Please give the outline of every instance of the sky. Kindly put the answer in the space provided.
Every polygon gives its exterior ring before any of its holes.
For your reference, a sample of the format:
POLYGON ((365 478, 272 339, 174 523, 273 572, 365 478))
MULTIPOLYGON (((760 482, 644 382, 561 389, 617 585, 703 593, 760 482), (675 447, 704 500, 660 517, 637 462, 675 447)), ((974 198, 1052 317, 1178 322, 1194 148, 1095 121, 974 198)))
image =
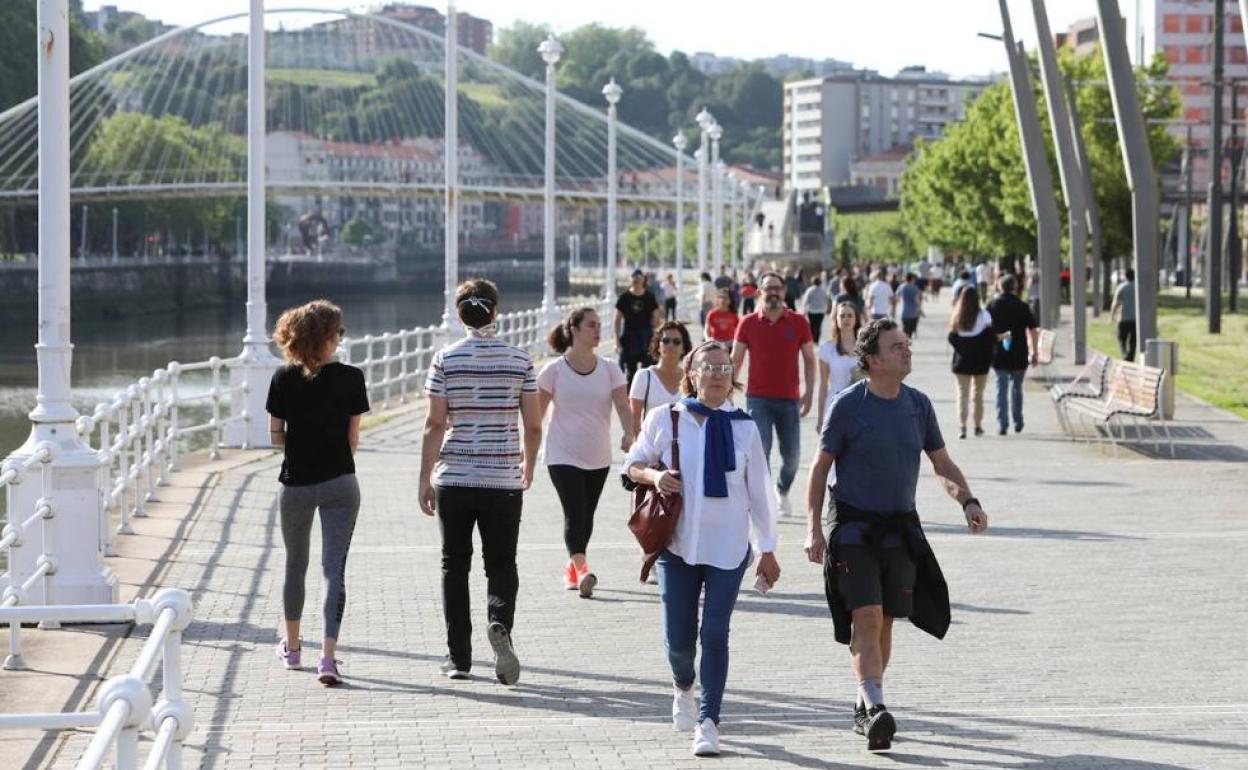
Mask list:
MULTIPOLYGON (((783 54, 820 59, 833 58, 891 75, 902 67, 915 64, 963 78, 1005 71, 1005 53, 1000 43, 976 37, 975 32, 999 33, 1002 27, 996 0, 773 0, 762 5, 735 0, 673 2, 665 0, 458 0, 457 9, 492 21, 496 31, 518 20, 551 25, 559 33, 593 21, 611 27, 637 26, 646 32, 661 53, 707 51, 723 56, 751 59, 783 54)), ((177 26, 248 10, 248 0, 212 0, 208 3, 174 3, 164 0, 84 0, 87 11, 109 3, 177 26)), ((1095 15, 1095 0, 1047 0, 1051 30, 1063 32, 1071 22, 1095 15)), ((1033 49, 1035 37, 1031 0, 1008 0, 1016 36, 1033 49)), ((294 0, 266 3, 266 8, 303 7, 362 11, 379 4, 337 0, 294 0)), ((1129 24, 1133 24, 1135 0, 1118 0, 1129 24)), ((425 3, 445 12, 445 0, 433 0, 425 3)), ((283 16, 287 27, 298 25, 294 17, 283 16)))

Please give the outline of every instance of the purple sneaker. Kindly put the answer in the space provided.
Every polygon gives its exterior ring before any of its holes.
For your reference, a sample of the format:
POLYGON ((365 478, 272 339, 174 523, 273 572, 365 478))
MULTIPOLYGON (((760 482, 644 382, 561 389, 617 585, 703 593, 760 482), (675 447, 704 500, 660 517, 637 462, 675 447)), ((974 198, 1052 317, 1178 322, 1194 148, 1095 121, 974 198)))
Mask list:
POLYGON ((318 681, 328 687, 337 685, 342 681, 338 669, 339 661, 323 655, 319 660, 318 671, 318 681))
POLYGON ((275 654, 278 659, 282 661, 286 669, 291 670, 297 670, 301 668, 301 649, 289 650, 286 639, 283 638, 279 643, 276 649, 275 654))

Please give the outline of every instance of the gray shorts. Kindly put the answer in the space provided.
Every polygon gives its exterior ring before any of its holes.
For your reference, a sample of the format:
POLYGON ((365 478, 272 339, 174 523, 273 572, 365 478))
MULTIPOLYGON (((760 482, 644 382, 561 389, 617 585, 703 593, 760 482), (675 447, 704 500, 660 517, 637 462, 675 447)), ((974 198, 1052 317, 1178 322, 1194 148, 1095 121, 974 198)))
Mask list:
POLYGON ((877 550, 867 545, 836 545, 836 559, 837 589, 846 606, 851 610, 874 605, 882 605, 884 614, 896 618, 910 617, 913 606, 913 590, 917 570, 905 547, 894 547, 877 550))

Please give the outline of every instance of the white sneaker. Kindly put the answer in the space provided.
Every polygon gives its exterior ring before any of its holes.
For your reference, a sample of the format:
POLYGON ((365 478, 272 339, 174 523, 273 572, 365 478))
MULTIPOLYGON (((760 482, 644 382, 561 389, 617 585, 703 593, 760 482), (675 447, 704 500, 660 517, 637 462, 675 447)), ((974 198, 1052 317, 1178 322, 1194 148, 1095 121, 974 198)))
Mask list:
POLYGON ((672 720, 673 728, 678 731, 689 732, 695 728, 698 706, 693 684, 685 691, 673 684, 672 720))
POLYGON ((692 751, 695 756, 703 757, 710 756, 718 756, 720 753, 718 729, 714 721, 708 718, 697 724, 694 735, 692 751))
POLYGON ((777 488, 776 493, 776 499, 779 515, 786 518, 792 514, 792 508, 789 499, 789 494, 783 493, 777 488))

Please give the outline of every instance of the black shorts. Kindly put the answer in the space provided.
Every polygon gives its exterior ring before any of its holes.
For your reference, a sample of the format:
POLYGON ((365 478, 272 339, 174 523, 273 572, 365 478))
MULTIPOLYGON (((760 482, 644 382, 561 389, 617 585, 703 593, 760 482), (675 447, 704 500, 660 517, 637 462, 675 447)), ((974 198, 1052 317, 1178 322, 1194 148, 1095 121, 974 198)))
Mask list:
POLYGON ((842 599, 850 610, 873 605, 882 605, 884 614, 896 618, 909 618, 913 607, 913 589, 916 573, 915 566, 904 546, 878 550, 866 545, 836 545, 837 588, 842 599))
POLYGON ((910 318, 902 317, 903 332, 908 336, 913 336, 917 328, 919 321, 919 316, 910 318))

